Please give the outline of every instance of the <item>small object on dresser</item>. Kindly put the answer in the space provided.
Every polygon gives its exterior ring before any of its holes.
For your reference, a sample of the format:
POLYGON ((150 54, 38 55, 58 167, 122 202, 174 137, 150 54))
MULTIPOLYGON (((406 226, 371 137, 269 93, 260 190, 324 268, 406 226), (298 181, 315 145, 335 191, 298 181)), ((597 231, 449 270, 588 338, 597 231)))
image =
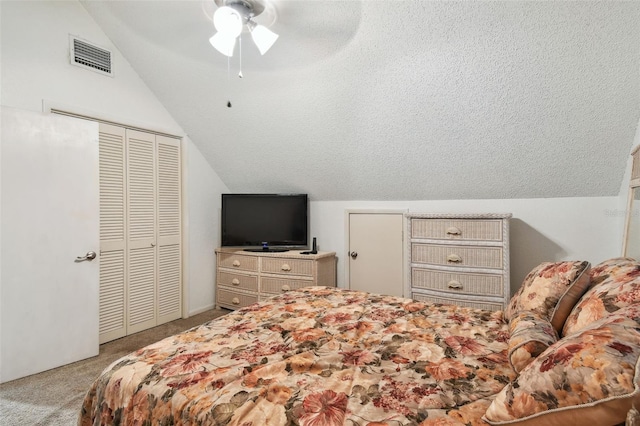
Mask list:
POLYGON ((306 251, 299 253, 302 254, 306 255, 311 254, 316 254, 318 253, 317 248, 316 237, 313 237, 312 248, 312 250, 310 251, 306 251))

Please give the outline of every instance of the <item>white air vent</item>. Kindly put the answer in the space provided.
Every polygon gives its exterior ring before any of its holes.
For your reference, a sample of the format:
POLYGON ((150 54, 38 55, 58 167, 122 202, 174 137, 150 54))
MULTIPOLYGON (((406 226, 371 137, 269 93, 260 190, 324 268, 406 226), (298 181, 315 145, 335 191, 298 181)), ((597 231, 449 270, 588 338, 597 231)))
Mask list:
POLYGON ((90 43, 77 37, 70 35, 70 58, 71 64, 75 65, 108 75, 112 76, 112 54, 110 51, 90 43))

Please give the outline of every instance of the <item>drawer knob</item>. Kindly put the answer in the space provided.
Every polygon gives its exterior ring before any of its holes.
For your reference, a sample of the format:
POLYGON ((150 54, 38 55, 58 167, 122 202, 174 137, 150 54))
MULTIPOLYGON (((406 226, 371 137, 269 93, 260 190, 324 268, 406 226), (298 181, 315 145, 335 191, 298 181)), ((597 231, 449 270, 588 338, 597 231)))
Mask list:
POLYGON ((461 235, 461 231, 459 228, 455 227, 450 227, 446 230, 446 234, 449 235, 461 235))
POLYGON ((282 271, 290 271, 291 269, 290 265, 289 265, 285 263, 285 264, 282 265, 281 268, 282 271))
POLYGON ((290 286, 288 285, 283 285, 281 288, 282 291, 285 292, 290 291, 290 286))
POLYGON ((463 289, 463 285, 458 281, 454 280, 452 280, 448 282, 448 288, 452 289, 459 290, 463 289))
POLYGON ((241 304, 240 303, 240 300, 236 297, 235 296, 232 300, 232 304, 237 305, 241 304))
POLYGON ((462 260, 460 256, 456 254, 449 254, 447 257, 447 262, 452 263, 458 263, 462 262, 462 260))
POLYGON ((240 282, 237 278, 233 278, 235 279, 232 279, 231 283, 233 284, 231 285, 237 286, 241 283, 240 282))
POLYGON ((232 264, 235 267, 239 267, 240 265, 240 261, 238 260, 234 260, 232 264))

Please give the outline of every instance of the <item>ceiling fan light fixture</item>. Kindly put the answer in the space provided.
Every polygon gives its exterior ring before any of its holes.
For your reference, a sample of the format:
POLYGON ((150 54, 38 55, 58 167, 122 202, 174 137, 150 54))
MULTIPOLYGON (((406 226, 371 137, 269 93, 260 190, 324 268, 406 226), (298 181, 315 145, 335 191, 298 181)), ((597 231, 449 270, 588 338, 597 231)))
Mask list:
POLYGON ((233 56, 233 52, 235 45, 235 39, 241 35, 244 25, 246 24, 251 34, 253 40, 262 56, 271 48, 279 36, 266 27, 255 22, 253 18, 259 15, 265 11, 265 2, 268 0, 214 0, 218 8, 213 15, 213 22, 215 27, 218 32, 209 40, 216 50, 229 57, 233 56))
POLYGON ((230 37, 221 32, 219 32, 212 36, 209 40, 210 44, 217 50, 225 56, 232 57, 233 55, 236 42, 236 37, 230 37))
POLYGON ((237 10, 228 6, 223 6, 217 9, 213 17, 213 22, 216 29, 221 33, 228 37, 232 37, 234 38, 240 35, 242 31, 243 22, 243 18, 237 10))
POLYGON ((247 24, 250 30, 252 38, 255 44, 258 48, 261 54, 264 55, 273 45, 277 39, 278 39, 279 35, 273 32, 264 26, 257 24, 249 19, 248 24, 247 24))

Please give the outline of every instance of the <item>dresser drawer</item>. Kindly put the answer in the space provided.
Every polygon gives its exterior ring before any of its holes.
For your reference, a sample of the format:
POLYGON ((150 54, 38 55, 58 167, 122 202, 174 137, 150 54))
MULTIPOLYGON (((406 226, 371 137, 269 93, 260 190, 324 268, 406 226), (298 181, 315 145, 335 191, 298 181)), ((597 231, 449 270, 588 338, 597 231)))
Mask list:
POLYGON ((258 258, 254 256, 245 255, 232 253, 219 253, 219 267, 230 268, 245 271, 258 272, 258 258))
POLYGON ((456 240, 471 241, 502 241, 503 237, 502 228, 503 221, 499 219, 453 219, 413 218, 411 221, 411 238, 422 239, 456 240))
POLYGON ((280 274, 304 276, 313 276, 314 261, 310 260, 286 258, 271 258, 263 257, 261 264, 261 272, 267 273, 280 274))
POLYGON ((237 292, 232 289, 228 290, 221 287, 217 292, 217 305, 228 307, 232 309, 236 309, 248 306, 258 301, 258 297, 257 294, 246 294, 237 292))
POLYGON ((237 288, 244 290, 256 292, 258 291, 258 276, 253 276, 240 274, 236 274, 228 272, 220 271, 218 279, 218 284, 220 285, 237 288))
POLYGON ((455 298, 441 297, 417 293, 413 293, 412 298, 419 301, 430 303, 437 303, 449 305, 456 305, 471 308, 493 311, 503 310, 503 304, 496 302, 489 302, 473 300, 467 300, 455 298))
POLYGON ((411 262, 414 263, 453 266, 498 269, 503 269, 503 252, 502 247, 487 247, 452 245, 445 245, 418 243, 411 244, 411 262))
POLYGON ((289 291, 295 290, 306 287, 315 285, 312 280, 303 280, 281 279, 273 277, 263 277, 261 280, 261 292, 265 293, 274 294, 280 294, 289 291))
POLYGON ((464 294, 486 296, 503 296, 504 292, 504 284, 502 275, 498 275, 475 273, 451 272, 418 268, 412 268, 411 275, 411 288, 417 288, 459 294, 464 294))

